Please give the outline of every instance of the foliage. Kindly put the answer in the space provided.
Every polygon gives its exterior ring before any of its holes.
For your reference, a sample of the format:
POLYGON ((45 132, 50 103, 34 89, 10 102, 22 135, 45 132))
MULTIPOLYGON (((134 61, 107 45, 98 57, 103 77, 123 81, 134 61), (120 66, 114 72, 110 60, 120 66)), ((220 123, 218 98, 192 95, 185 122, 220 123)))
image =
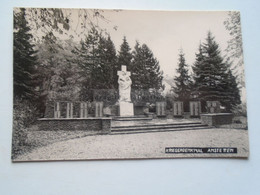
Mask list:
POLYGON ((99 45, 99 57, 100 65, 102 70, 99 73, 102 78, 100 78, 100 82, 101 82, 106 85, 101 86, 104 88, 114 89, 119 87, 116 86, 118 85, 117 78, 117 72, 119 69, 119 67, 117 65, 117 61, 116 50, 113 42, 110 37, 109 35, 107 38, 103 37, 101 37, 99 45))
MULTIPOLYGON (((128 71, 130 68, 133 56, 131 52, 131 49, 127 41, 125 35, 123 38, 123 42, 120 46, 120 49, 118 53, 117 60, 117 65, 116 69, 119 70, 120 70, 122 65, 126 65, 128 71)), ((117 80, 117 76, 116 78, 116 82, 115 80, 116 85, 115 85, 117 89, 118 87, 117 80)))
POLYGON ((56 35, 69 34, 73 27, 73 16, 77 12, 67 9, 24 8, 20 9, 14 8, 14 75, 15 95, 21 93, 18 97, 25 97, 30 100, 35 99, 42 115, 43 115, 46 101, 58 100, 62 101, 67 100, 75 101, 86 100, 93 100, 93 89, 118 89, 118 79, 117 72, 120 68, 121 63, 127 65, 134 70, 132 79, 137 89, 143 89, 147 90, 151 88, 158 90, 162 88, 162 73, 160 69, 159 63, 153 55, 152 51, 144 44, 137 49, 135 61, 135 65, 131 66, 132 52, 124 36, 118 58, 114 44, 109 35, 104 36, 104 31, 91 22, 96 16, 105 19, 102 15, 102 10, 90 10, 86 11, 79 10, 78 20, 87 17, 87 21, 79 25, 84 27, 88 32, 80 43, 75 43, 73 37, 66 39, 66 37, 56 35), (95 14, 91 19, 90 12, 95 14), (139 87, 138 83, 143 83, 139 87), (41 35, 41 37, 36 36, 41 35))
POLYGON ((22 153, 24 150, 24 148, 29 146, 28 137, 28 132, 27 128, 36 121, 37 111, 36 107, 29 102, 31 101, 24 100, 20 98, 16 98, 14 99, 13 114, 13 127, 12 148, 12 158, 14 158, 18 155, 22 153))
POLYGON ((112 89, 116 87, 117 83, 117 71, 118 69, 116 65, 117 59, 116 52, 114 44, 109 36, 106 38, 93 27, 86 37, 84 41, 81 41, 81 47, 74 50, 74 52, 77 56, 77 60, 74 62, 78 63, 82 71, 84 78, 82 87, 81 92, 81 99, 87 98, 88 99, 93 96, 90 89, 112 89))
POLYGON ((117 100, 118 102, 119 97, 118 90, 116 89, 95 89, 93 92, 93 101, 100 101, 104 102, 105 105, 111 105, 116 104, 117 100))
POLYGON ((155 103, 159 101, 165 101, 164 95, 163 97, 161 93, 159 90, 153 89, 150 88, 149 90, 137 89, 132 89, 131 92, 131 99, 134 104, 139 105, 143 105, 151 103, 155 103))
POLYGON ((123 42, 120 46, 120 49, 118 57, 118 66, 120 67, 122 65, 127 65, 125 66, 129 67, 132 60, 133 55, 132 57, 131 49, 127 41, 125 36, 124 35, 123 42))
POLYGON ((40 88, 42 97, 46 100, 57 100, 55 99, 64 100, 79 100, 79 94, 81 77, 80 77, 78 65, 74 61, 75 57, 71 51, 75 45, 71 40, 64 41, 51 39, 45 39, 44 43, 38 44, 38 49, 39 51, 37 55, 39 59, 37 69, 40 74, 38 75, 41 80, 40 88))
POLYGON ((247 107, 246 103, 242 103, 232 108, 232 112, 237 116, 242 116, 247 117, 247 107))
POLYGON ((239 105, 241 104, 240 91, 238 87, 237 80, 235 76, 233 76, 232 71, 230 69, 227 71, 226 78, 226 88, 224 88, 225 92, 226 92, 228 97, 225 102, 225 105, 228 111, 231 111, 239 105))
POLYGON ((36 62, 37 58, 36 55, 35 46, 31 43, 32 37, 31 30, 26 19, 25 9, 20 7, 19 12, 14 12, 14 29, 13 36, 14 40, 13 44, 13 73, 14 89, 13 112, 13 130, 12 153, 12 158, 21 153, 24 147, 28 146, 27 137, 27 127, 35 121, 36 117, 38 117, 37 107, 35 105, 39 99, 39 92, 37 89, 38 84, 39 81, 37 77, 36 62))
POLYGON ((173 104, 175 97, 173 93, 169 92, 168 92, 165 97, 166 103, 166 109, 169 110, 173 108, 173 104))
POLYGON ((243 61, 243 53, 242 40, 241 23, 240 16, 240 12, 236 11, 231 11, 228 13, 228 17, 224 22, 224 24, 226 28, 229 32, 231 38, 228 42, 228 46, 225 50, 227 54, 226 53, 227 60, 232 62, 233 64, 233 68, 235 71, 235 75, 240 75, 237 80, 244 88, 245 84, 243 61))
POLYGON ((163 72, 160 70, 160 66, 158 61, 157 60, 154 56, 152 51, 151 51, 145 43, 141 46, 137 41, 133 52, 133 62, 132 62, 130 67, 132 82, 132 88, 137 89, 151 89, 149 88, 160 90, 158 89, 163 89, 164 87, 162 83, 163 76, 163 72))
POLYGON ((30 33, 30 29, 27 22, 25 18, 25 9, 21 8, 19 13, 14 14, 14 31, 13 60, 14 58, 13 66, 14 92, 14 96, 21 98, 30 99, 36 101, 35 95, 36 96, 35 90, 36 84, 34 81, 35 77, 35 68, 36 58, 35 54, 34 45, 30 41, 32 37, 30 33))
MULTIPOLYGON (((28 22, 33 33, 33 41, 38 42, 50 34, 51 34, 56 38, 62 36, 67 39, 70 38, 82 37, 92 28, 94 28, 105 31, 105 29, 101 29, 98 23, 102 21, 108 24, 110 21, 104 17, 103 12, 105 11, 98 9, 71 9, 49 8, 26 8, 26 19, 28 22)), ((20 8, 14 8, 14 13, 18 13, 20 8)))
POLYGON ((85 40, 81 40, 80 45, 80 47, 74 47, 76 48, 72 51, 76 56, 75 63, 77 63, 78 64, 81 71, 80 73, 83 79, 81 85, 80 95, 80 99, 84 99, 91 100, 91 99, 93 95, 91 91, 92 88, 95 83, 94 75, 98 72, 97 68, 98 68, 99 61, 98 56, 98 48, 100 35, 96 29, 92 28, 91 30, 85 38, 85 40))
POLYGON ((227 111, 231 111, 232 108, 240 103, 240 97, 239 92, 235 78, 229 68, 229 65, 223 61, 223 57, 221 56, 218 44, 215 42, 214 38, 210 32, 209 32, 205 43, 199 47, 199 52, 196 56, 196 61, 193 67, 194 77, 194 87, 195 91, 199 93, 199 97, 205 104, 205 101, 212 101, 216 100, 221 102, 223 106, 226 106, 227 111))
POLYGON ((179 55, 179 61, 177 71, 178 75, 174 77, 175 85, 173 88, 173 93, 174 91, 175 95, 174 99, 179 101, 183 101, 184 103, 184 110, 187 111, 188 111, 189 107, 189 101, 191 90, 191 86, 192 84, 190 74, 189 76, 188 66, 185 61, 185 57, 183 51, 181 51, 179 55))

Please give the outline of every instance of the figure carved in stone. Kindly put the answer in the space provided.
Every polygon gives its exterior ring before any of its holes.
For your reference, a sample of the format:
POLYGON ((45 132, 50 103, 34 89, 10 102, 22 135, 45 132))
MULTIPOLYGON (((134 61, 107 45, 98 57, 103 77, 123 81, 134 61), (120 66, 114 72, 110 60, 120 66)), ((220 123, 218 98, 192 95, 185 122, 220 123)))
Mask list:
POLYGON ((124 69, 122 65, 122 69, 121 71, 118 71, 118 76, 119 76, 118 80, 119 88, 119 101, 122 102, 131 102, 131 88, 132 82, 130 76, 130 72, 126 71, 126 69, 125 67, 124 69))

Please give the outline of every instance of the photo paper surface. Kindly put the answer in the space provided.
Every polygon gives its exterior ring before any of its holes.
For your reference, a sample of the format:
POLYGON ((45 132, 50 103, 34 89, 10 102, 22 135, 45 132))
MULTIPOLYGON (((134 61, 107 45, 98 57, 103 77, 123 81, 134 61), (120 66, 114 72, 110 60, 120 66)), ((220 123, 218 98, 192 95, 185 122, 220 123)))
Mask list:
POLYGON ((13 125, 12 162, 35 161, 128 159, 181 158, 248 158, 249 152, 244 67, 240 15, 239 11, 160 11, 44 8, 14 8, 13 45, 13 125))

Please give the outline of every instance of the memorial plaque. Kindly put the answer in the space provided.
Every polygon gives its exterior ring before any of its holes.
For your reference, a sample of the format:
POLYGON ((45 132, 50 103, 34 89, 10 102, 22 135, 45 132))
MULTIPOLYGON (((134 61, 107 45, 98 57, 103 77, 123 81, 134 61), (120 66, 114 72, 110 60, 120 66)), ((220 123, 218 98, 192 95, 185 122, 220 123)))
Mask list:
POLYGON ((173 102, 173 115, 179 117, 183 116, 183 102, 178 101, 174 101, 176 102, 173 102))
POLYGON ((208 101, 206 102, 207 106, 207 112, 210 113, 220 113, 220 102, 218 101, 208 101))
POLYGON ((166 102, 156 102, 156 115, 159 116, 166 116, 166 102))
POLYGON ((87 118, 88 114, 88 104, 85 102, 80 102, 80 118, 87 118))
POLYGON ((191 101, 190 104, 190 116, 193 117, 200 117, 201 111, 201 105, 200 101, 191 101))
POLYGON ((67 108, 66 112, 67 110, 66 114, 66 118, 73 118, 73 103, 71 102, 67 102, 67 108))
POLYGON ((60 118, 61 114, 60 113, 60 103, 58 102, 56 102, 54 108, 55 109, 54 112, 54 118, 60 118))
POLYGON ((95 102, 95 117, 103 117, 103 102, 95 102))

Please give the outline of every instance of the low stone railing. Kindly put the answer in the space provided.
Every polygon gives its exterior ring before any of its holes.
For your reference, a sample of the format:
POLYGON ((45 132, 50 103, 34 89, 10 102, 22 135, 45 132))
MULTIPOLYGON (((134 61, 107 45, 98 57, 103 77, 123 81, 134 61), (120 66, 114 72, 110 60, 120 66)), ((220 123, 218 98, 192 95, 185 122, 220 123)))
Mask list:
POLYGON ((77 130, 94 131, 98 133, 107 134, 111 133, 111 120, 113 120, 109 117, 89 117, 87 118, 44 118, 38 119, 39 123, 39 130, 51 131, 62 130, 77 130))
POLYGON ((201 116, 201 123, 204 124, 211 126, 216 126, 228 124, 232 124, 233 114, 231 113, 212 113, 208 114, 203 114, 199 115, 201 116))

